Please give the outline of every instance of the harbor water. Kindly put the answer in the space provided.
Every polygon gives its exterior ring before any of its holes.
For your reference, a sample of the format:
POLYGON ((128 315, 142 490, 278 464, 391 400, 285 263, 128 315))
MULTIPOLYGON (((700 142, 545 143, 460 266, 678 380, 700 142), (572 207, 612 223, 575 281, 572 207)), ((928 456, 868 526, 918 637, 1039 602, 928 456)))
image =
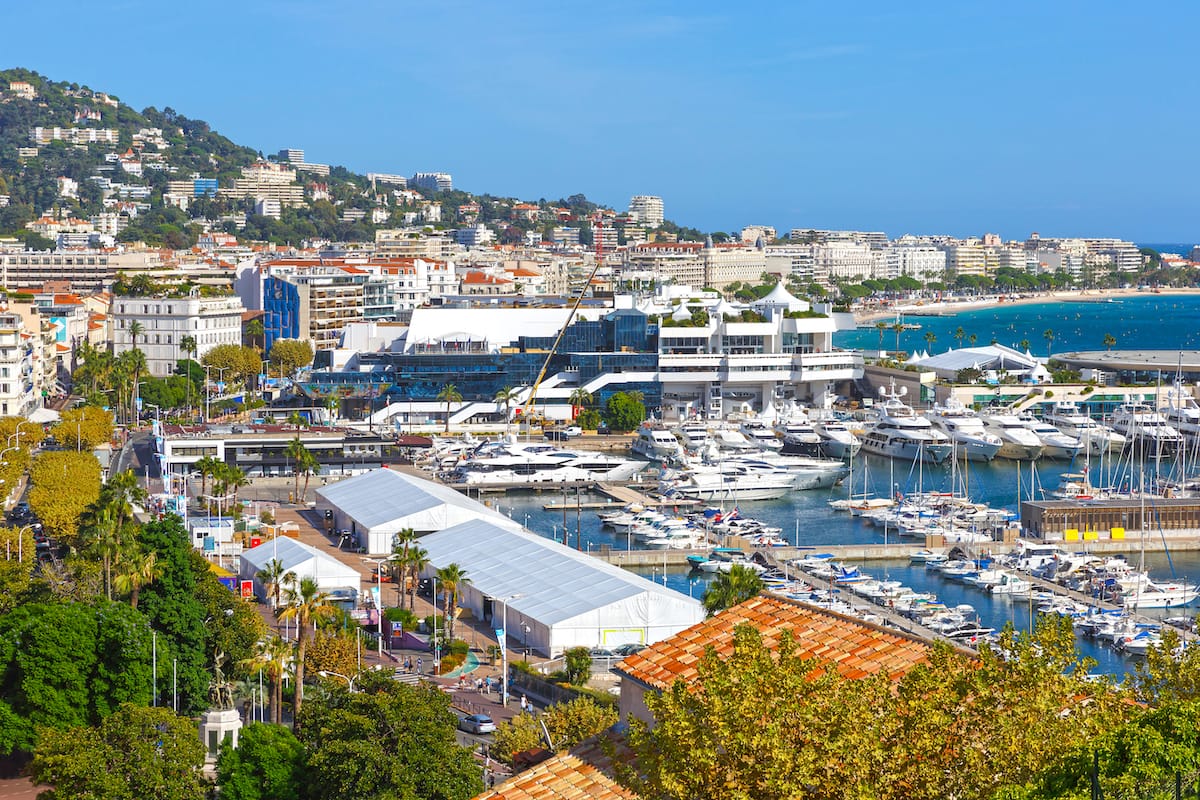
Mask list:
MULTIPOLYGON (((942 351, 959 343, 953 336, 958 328, 984 345, 994 340, 1018 348, 1024 339, 1033 352, 1103 349, 1104 334, 1112 334, 1121 349, 1200 349, 1200 297, 1147 294, 1104 301, 1039 303, 975 310, 944 317, 905 317, 923 327, 900 334, 900 349, 942 351), (928 332, 937 338, 932 348, 924 337, 928 332), (1052 341, 1043 336, 1048 329, 1054 332, 1052 341), (1173 321, 1168 327, 1160 323, 1167 317, 1173 321)), ((1062 473, 1081 471, 1085 464, 1040 460, 1033 465, 1002 460, 952 470, 948 464, 918 466, 872 457, 856 458, 852 491, 884 497, 921 491, 964 491, 975 501, 1016 512, 1020 499, 1041 498, 1058 486, 1062 473)), ((818 552, 823 545, 880 544, 895 534, 829 509, 827 501, 847 496, 847 484, 828 490, 794 492, 778 500, 750 502, 726 501, 727 508, 737 503, 741 514, 780 528, 789 543, 818 552)), ((545 503, 575 501, 576 495, 510 493, 492 501, 499 510, 539 534, 587 551, 601 548, 626 549, 638 546, 626 535, 602 527, 595 509, 543 510, 545 503)), ((901 581, 915 590, 935 592, 946 605, 972 604, 986 626, 999 628, 1009 622, 1021 630, 1030 627, 1031 611, 1029 600, 995 596, 902 561, 861 564, 870 573, 901 581)), ((1132 564, 1144 563, 1153 577, 1200 581, 1200 552, 1160 552, 1127 554, 1132 564)), ((702 596, 710 576, 683 568, 653 567, 637 570, 641 575, 698 598, 702 596)), ((1098 672, 1120 674, 1130 669, 1132 661, 1109 648, 1081 638, 1081 653, 1096 660, 1098 672)), ((1094 482, 1139 481, 1128 465, 1089 464, 1094 482)), ((874 328, 841 333, 834 341, 841 347, 878 348, 880 339, 874 328)), ((1193 614, 1195 609, 1171 609, 1149 613, 1160 617, 1193 614)), ((578 495, 580 504, 603 502, 604 498, 583 493, 578 495)), ((884 331, 883 347, 895 348, 895 332, 884 331)))

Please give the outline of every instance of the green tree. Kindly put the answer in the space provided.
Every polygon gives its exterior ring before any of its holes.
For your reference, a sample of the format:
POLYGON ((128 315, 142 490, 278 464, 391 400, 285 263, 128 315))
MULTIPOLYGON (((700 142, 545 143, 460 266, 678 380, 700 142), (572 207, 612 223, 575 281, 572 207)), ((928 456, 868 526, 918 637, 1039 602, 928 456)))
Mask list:
POLYGON ((703 598, 703 605, 710 616, 763 593, 766 587, 764 582, 757 572, 736 563, 728 572, 720 572, 710 584, 703 598))
POLYGON ((204 753, 193 722, 166 709, 126 705, 102 722, 98 728, 78 727, 65 730, 42 729, 40 744, 30 768, 35 781, 55 787, 39 795, 47 800, 69 800, 73 798, 104 798, 108 800, 136 800, 149 797, 168 798, 172 800, 204 800, 207 794, 206 782, 201 772, 204 753))
POLYGON ((610 396, 605 406, 603 419, 611 431, 624 433, 635 430, 645 420, 646 412, 642 397, 639 392, 618 392, 610 396))
POLYGON ((287 571, 283 564, 277 559, 271 559, 255 575, 256 579, 262 584, 264 592, 270 599, 272 608, 279 608, 283 586, 295 579, 294 574, 287 571))
POLYGON ((129 596, 131 607, 137 609, 140 590, 161 577, 163 573, 163 566, 158 563, 156 552, 138 551, 124 554, 117 564, 118 570, 112 582, 117 591, 129 596))
POLYGON ((957 342, 960 349, 961 349, 963 342, 966 337, 966 332, 962 326, 958 326, 955 330, 953 336, 957 342))
POLYGON ((300 738, 308 751, 307 800, 339 800, 350 797, 362 800, 391 800, 402 798, 429 800, 467 800, 484 790, 479 767, 474 763, 470 749, 459 746, 455 738, 456 716, 451 710, 449 697, 437 688, 400 684, 387 677, 368 672, 361 680, 362 692, 336 692, 327 699, 310 701, 300 716, 300 738))
MULTIPOLYGON (((403 592, 408 583, 410 571, 408 556, 412 548, 416 547, 417 537, 414 528, 406 528, 399 531, 394 539, 391 558, 395 584, 397 588, 397 592, 401 594, 401 607, 403 607, 403 592)), ((417 580, 417 576, 413 576, 413 581, 417 580)))
POLYGON ((295 666, 295 691, 294 708, 297 719, 299 718, 302 706, 306 651, 309 635, 309 626, 321 619, 332 615, 336 608, 333 604, 329 594, 321 590, 316 581, 310 578, 302 578, 297 582, 293 582, 287 591, 285 608, 277 615, 284 621, 295 619, 297 627, 295 666))
POLYGON ((1024 351, 1028 352, 1031 345, 1030 341, 1026 338, 1027 339, 1022 339, 1019 343, 1020 348, 1024 351))
POLYGON ((509 430, 511 420, 510 415, 510 405, 519 398, 520 391, 510 386, 506 386, 498 390, 493 400, 498 403, 503 404, 505 411, 505 428, 506 434, 509 430))
MULTIPOLYGON (((189 361, 193 362, 198 351, 198 345, 194 336, 186 335, 180 338, 179 347, 189 361)), ((188 375, 185 391, 185 401, 189 410, 191 407, 190 395, 193 382, 190 375, 188 375)))
POLYGON ((216 767, 218 787, 223 800, 293 800, 301 796, 304 784, 305 760, 304 748, 292 732, 285 727, 271 724, 253 723, 244 727, 240 733, 237 749, 228 742, 223 743, 216 767))
POLYGON ((284 452, 286 457, 290 460, 294 481, 293 500, 300 503, 299 479, 302 474, 306 477, 306 489, 311 465, 317 460, 297 436, 289 442, 284 452))
POLYGON ((282 724, 282 687, 284 678, 294 665, 294 647, 276 634, 270 634, 257 642, 254 653, 240 664, 251 677, 261 672, 267 677, 270 695, 271 722, 276 725, 282 724))
POLYGON ((444 597, 444 612, 447 622, 447 641, 453 641, 458 601, 463 587, 469 580, 466 571, 458 563, 451 563, 446 566, 437 570, 436 576, 444 597))
POLYGON ((891 325, 891 328, 895 335, 895 351, 900 351, 900 337, 905 329, 903 323, 897 322, 891 325))
POLYGON ((566 650, 563 655, 566 676, 569 683, 581 685, 587 682, 590 677, 592 662, 590 651, 585 647, 574 647, 566 650))
POLYGON ((261 356, 255 349, 244 345, 227 343, 215 346, 202 357, 201 364, 223 375, 228 372, 230 381, 245 386, 249 385, 250 379, 261 371, 261 356))
POLYGON ((1116 337, 1110 333, 1106 333, 1103 338, 1103 343, 1107 351, 1111 351, 1112 347, 1116 345, 1117 341, 1116 337))
POLYGON ((451 408, 452 404, 462 402, 463 396, 454 383, 444 385, 435 398, 438 400, 445 403, 446 407, 445 428, 445 432, 449 434, 450 424, 451 408))
POLYGON ((269 352, 269 361, 272 367, 279 371, 281 377, 294 378, 298 370, 312 363, 314 355, 311 343, 305 340, 276 339, 273 343, 269 352))
POLYGON ((923 335, 925 340, 928 348, 932 348, 937 339, 936 334, 932 331, 928 331, 923 335))
POLYGON ((1051 356, 1051 350, 1055 336, 1055 332, 1051 329, 1046 329, 1043 334, 1043 338, 1047 341, 1047 357, 1051 356))
POLYGON ((570 392, 569 401, 572 406, 576 419, 593 402, 593 398, 592 394, 582 387, 578 387, 570 392))
POLYGON ((552 750, 559 751, 569 749, 615 725, 620 720, 617 711, 612 707, 598 704, 590 698, 582 697, 567 702, 551 705, 538 715, 523 714, 515 716, 509 721, 498 724, 489 753, 503 763, 512 765, 514 756, 519 753, 546 747, 545 737, 547 733, 552 741, 552 750))
POLYGON ((888 327, 888 323, 885 321, 876 321, 875 326, 878 333, 879 341, 879 349, 881 352, 884 348, 883 342, 884 334, 888 327))
POLYGON ((420 575, 430 564, 428 551, 418 545, 412 547, 409 551, 406 559, 409 573, 414 576, 408 588, 410 610, 415 610, 415 598, 420 575))

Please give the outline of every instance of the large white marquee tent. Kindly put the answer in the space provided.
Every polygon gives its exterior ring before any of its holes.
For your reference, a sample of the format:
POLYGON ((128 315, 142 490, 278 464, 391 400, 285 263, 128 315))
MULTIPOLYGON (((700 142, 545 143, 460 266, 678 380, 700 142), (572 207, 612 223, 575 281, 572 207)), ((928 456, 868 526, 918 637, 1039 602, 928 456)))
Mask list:
POLYGON ((319 488, 316 492, 316 509, 323 515, 326 510, 332 511, 334 530, 348 530, 358 543, 367 553, 379 555, 391 553, 395 534, 410 527, 419 535, 444 529, 469 520, 488 519, 500 526, 519 528, 519 524, 483 504, 439 483, 384 468, 319 488))
POLYGON ((257 577, 258 572, 266 568, 269 562, 276 559, 282 564, 284 571, 294 573, 298 579, 312 578, 324 592, 332 592, 342 589, 353 589, 357 594, 361 584, 361 576, 356 570, 335 558, 299 541, 287 537, 279 536, 241 553, 239 567, 239 579, 253 581, 256 596, 264 601, 268 600, 264 585, 257 577))
POLYGON ((654 643, 705 619, 700 602, 589 555, 520 529, 516 530, 484 520, 474 520, 422 538, 421 544, 429 553, 429 576, 452 562, 463 568, 469 581, 461 588, 460 605, 498 631, 507 620, 509 647, 528 648, 554 658, 570 647, 613 646, 629 642, 654 643))

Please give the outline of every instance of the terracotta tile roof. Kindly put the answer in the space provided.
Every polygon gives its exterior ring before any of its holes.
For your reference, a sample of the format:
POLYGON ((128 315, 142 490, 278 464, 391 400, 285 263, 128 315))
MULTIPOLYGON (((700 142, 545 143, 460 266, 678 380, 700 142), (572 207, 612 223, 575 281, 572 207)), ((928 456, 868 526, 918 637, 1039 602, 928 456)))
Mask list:
POLYGON ((734 627, 749 623, 758 630, 768 648, 777 645, 783 632, 791 630, 799 656, 834 663, 842 677, 857 679, 884 671, 893 681, 927 659, 930 645, 923 640, 791 599, 765 595, 744 602, 625 659, 615 667, 619 673, 654 689, 665 690, 677 680, 694 681, 697 676, 697 665, 709 645, 725 656, 732 651, 734 627))
POLYGON ((593 739, 565 752, 559 754, 515 776, 501 785, 478 796, 475 800, 635 800, 636 795, 619 785, 612 777, 612 763, 597 739, 593 739))

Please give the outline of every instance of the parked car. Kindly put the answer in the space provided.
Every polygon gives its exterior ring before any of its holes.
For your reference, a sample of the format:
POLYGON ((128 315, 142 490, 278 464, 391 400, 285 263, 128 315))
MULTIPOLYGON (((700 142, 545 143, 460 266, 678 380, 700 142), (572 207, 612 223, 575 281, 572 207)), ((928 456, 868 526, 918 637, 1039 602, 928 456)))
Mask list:
POLYGON ((613 648, 613 652, 621 656, 628 656, 639 652, 644 649, 645 649, 646 645, 639 643, 626 643, 613 648))
POLYGON ((602 647, 595 647, 590 650, 590 656, 594 659, 609 659, 614 658, 618 655, 614 650, 602 647))
POLYGON ((566 441, 569 437, 565 430, 561 429, 551 429, 544 432, 544 438, 551 441, 566 441))
POLYGON ((460 718, 458 725, 459 729, 467 732, 481 735, 495 732, 496 726, 494 722, 488 715, 482 714, 475 714, 460 718))

